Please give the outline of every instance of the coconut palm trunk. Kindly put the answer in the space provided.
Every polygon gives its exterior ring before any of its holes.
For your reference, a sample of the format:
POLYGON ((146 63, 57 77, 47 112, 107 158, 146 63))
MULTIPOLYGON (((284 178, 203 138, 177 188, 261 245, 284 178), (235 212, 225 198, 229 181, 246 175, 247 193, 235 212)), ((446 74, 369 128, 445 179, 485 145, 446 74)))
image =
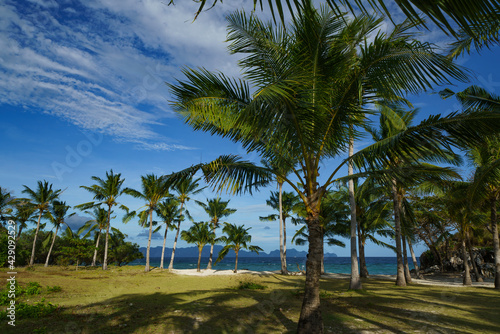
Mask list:
POLYGON ((36 247, 37 236, 39 232, 41 217, 43 212, 44 211, 40 210, 38 219, 36 231, 34 237, 33 245, 32 248, 32 252, 30 260, 30 266, 33 266, 34 264, 35 253, 36 247))
MULTIPOLYGON (((361 279, 360 278, 358 265, 356 233, 357 231, 356 210, 356 206, 354 190, 354 179, 349 179, 348 183, 351 214, 350 242, 351 260, 351 272, 350 285, 349 289, 354 290, 362 289, 361 279)), ((349 158, 354 154, 354 139, 351 134, 349 145, 349 158)), ((349 161, 348 166, 348 176, 353 175, 353 165, 352 161, 349 161)), ((352 131, 352 125, 351 128, 352 131)))
POLYGON ((497 209, 496 205, 498 199, 498 194, 496 197, 492 197, 491 202, 491 227, 493 235, 494 256, 495 262, 495 279, 494 283, 495 289, 500 289, 500 242, 499 238, 497 209))
POLYGON ((369 273, 367 268, 365 254, 365 240, 362 235, 360 228, 360 224, 358 224, 357 228, 358 232, 358 236, 359 256, 360 276, 360 277, 364 278, 368 278, 369 277, 369 273))
POLYGON ((100 229, 98 235, 94 252, 92 264, 91 266, 94 267, 96 264, 97 255, 98 251, 99 243, 101 234, 101 230, 100 229))
POLYGON ((401 232, 401 221, 400 217, 401 209, 401 204, 397 188, 397 181, 393 179, 392 186, 393 197, 394 211, 395 235, 396 246, 397 266, 397 271, 396 286, 406 286, 406 283, 404 271, 404 266, 402 257, 401 232))
POLYGON ((58 230, 58 227, 60 226, 56 226, 56 228, 51 244, 46 260, 44 267, 48 267, 49 259, 50 259, 50 255, 54 245, 58 230))
POLYGON ((411 284, 412 282, 411 274, 409 268, 408 260, 406 243, 406 239, 404 235, 402 235, 402 239, 403 255, 404 271, 405 279, 407 284, 411 284))
POLYGON ((468 248, 471 261, 474 273, 476 278, 476 282, 483 282, 483 280, 479 272, 475 259, 473 252, 472 245, 470 239, 469 233, 467 231, 466 238, 467 244, 467 248, 468 248))
POLYGON ((422 274, 420 272, 418 263, 413 249, 412 244, 410 239, 408 239, 408 245, 412 259, 413 264, 415 269, 416 275, 417 278, 419 279, 423 278, 422 274))
POLYGON ((283 275, 287 274, 287 269, 286 262, 285 254, 284 227, 283 215, 282 198, 282 183, 280 182, 278 183, 279 187, 279 230, 280 250, 281 272, 283 275))
MULTIPOLYGON (((298 334, 323 333, 323 324, 320 306, 319 282, 321 271, 322 245, 321 241, 323 237, 319 219, 319 213, 317 209, 313 209, 308 215, 307 222, 309 234, 308 239, 309 244, 308 255, 306 263, 306 272, 305 291, 297 331, 298 334)), ((309 202, 313 208, 315 207, 314 200, 309 202)))
MULTIPOLYGON (((173 269, 173 266, 176 248, 178 238, 180 231, 181 220, 180 219, 177 226, 177 230, 176 235, 174 239, 174 242, 172 251, 171 258, 168 269, 171 270, 173 269)), ((180 211, 180 215, 182 215, 183 205, 185 203, 181 203, 180 211)))
POLYGON ((235 249, 235 266, 234 273, 237 273, 238 260, 239 250, 240 249, 235 249))
MULTIPOLYGON (((212 241, 211 245, 209 259, 209 261, 206 269, 210 269, 212 268, 213 254, 214 244, 212 241)), ((214 222, 212 225, 212 231, 215 235, 216 224, 214 222)))
POLYGON ((199 247, 199 253, 197 265, 197 272, 200 272, 201 257, 202 253, 202 247, 199 247))
POLYGON ((168 225, 166 225, 164 236, 162 251, 160 266, 160 269, 163 270, 164 268, 164 258, 166 242, 168 229, 168 225))
POLYGON ((102 268, 103 270, 107 270, 107 266, 108 250, 109 239, 110 221, 111 210, 112 206, 110 204, 108 207, 108 214, 106 231, 105 244, 104 255, 102 268))
POLYGON ((465 237, 463 234, 462 239, 462 255, 464 266, 464 270, 463 285, 472 285, 472 282, 470 274, 470 268, 468 262, 467 250, 466 247, 465 237))
POLYGON ((150 249, 152 236, 153 220, 152 215, 153 217, 153 210, 151 209, 150 208, 149 217, 150 215, 149 232, 148 243, 147 248, 146 261, 145 272, 149 272, 150 270, 150 249))

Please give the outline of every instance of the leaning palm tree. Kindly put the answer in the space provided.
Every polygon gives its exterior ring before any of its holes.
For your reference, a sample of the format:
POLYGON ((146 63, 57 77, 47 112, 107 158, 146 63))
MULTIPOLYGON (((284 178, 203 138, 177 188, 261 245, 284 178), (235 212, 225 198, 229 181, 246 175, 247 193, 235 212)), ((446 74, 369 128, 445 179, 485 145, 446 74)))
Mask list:
MULTIPOLYGON (((222 201, 220 197, 217 197, 212 199, 208 199, 206 204, 200 201, 196 201, 197 204, 201 206, 210 217, 210 223, 212 231, 215 236, 215 230, 219 227, 220 223, 220 219, 228 216, 236 212, 238 210, 227 207, 230 201, 222 201)), ((209 257, 209 261, 206 269, 212 269, 212 262, 214 243, 211 243, 210 253, 209 257)))
POLYGON ((34 265, 36 242, 37 238, 40 227, 40 222, 43 214, 49 210, 51 202, 52 202, 58 198, 61 192, 61 189, 55 190, 52 189, 52 184, 50 184, 46 181, 38 181, 38 186, 35 191, 24 185, 24 189, 22 192, 28 195, 32 203, 34 208, 38 211, 38 216, 37 227, 35 232, 30 261, 30 266, 34 265))
POLYGON ((214 232, 210 231, 209 222, 199 222, 190 227, 187 231, 182 231, 181 235, 181 239, 189 243, 193 243, 197 245, 199 252, 197 266, 197 271, 200 272, 200 265, 202 250, 204 246, 208 243, 212 243, 212 244, 216 241, 214 232))
MULTIPOLYGON (((83 226, 80 227, 76 234, 80 235, 86 231, 82 238, 86 238, 91 235, 92 232, 94 232, 96 237, 96 241, 93 258, 91 265, 93 268, 96 264, 97 256, 101 234, 102 234, 102 230, 106 229, 107 223, 107 218, 108 214, 106 209, 99 207, 95 207, 92 212, 89 211, 85 211, 86 214, 91 215, 93 219, 86 221, 83 226)), ((114 230, 113 226, 111 229, 114 230)))
POLYGON ((280 250, 281 270, 281 274, 288 274, 286 258, 286 219, 292 217, 301 202, 300 198, 294 192, 283 192, 281 186, 283 185, 279 183, 279 190, 276 192, 271 192, 270 198, 266 201, 266 205, 278 211, 278 215, 273 214, 263 217, 259 217, 260 221, 275 221, 278 219, 280 223, 279 229, 280 237, 280 250))
MULTIPOLYGON (((175 227, 175 223, 179 224, 183 219, 179 205, 179 202, 174 198, 168 198, 158 204, 156 211, 157 216, 161 219, 165 227, 160 265, 160 269, 163 270, 164 266, 164 258, 165 250, 167 235, 168 230, 173 230, 175 227)), ((161 228, 161 224, 155 231, 155 232, 161 228)), ((185 211, 188 216, 189 216, 189 212, 185 211)))
MULTIPOLYGON (((184 178, 179 182, 174 183, 173 190, 177 192, 177 199, 180 204, 180 214, 182 215, 185 204, 191 199, 191 196, 195 195, 201 192, 204 188, 200 188, 198 183, 200 179, 194 179, 191 177, 187 177, 189 178, 184 178)), ((180 231, 181 220, 179 220, 177 226, 177 231, 174 239, 174 243, 172 251, 171 258, 168 269, 170 270, 173 269, 173 266, 177 242, 180 231)))
MULTIPOLYGON (((48 267, 50 257, 56 238, 59 229, 62 225, 66 225, 66 231, 68 236, 72 236, 73 234, 71 229, 67 223, 66 219, 76 214, 75 213, 67 214, 71 206, 66 205, 66 202, 56 200, 52 204, 51 208, 48 213, 49 213, 49 219, 55 228, 55 232, 53 232, 53 236, 50 248, 46 258, 45 267, 48 267)), ((50 238, 50 234, 48 234, 47 237, 50 238)))
MULTIPOLYGON (((307 2, 288 29, 264 23, 254 16, 236 13, 228 17, 230 52, 244 55, 240 62, 245 79, 232 79, 220 73, 212 73, 204 69, 183 71, 187 79, 169 86, 174 100, 172 105, 194 129, 210 132, 241 143, 248 152, 255 152, 265 159, 275 161, 284 169, 292 171, 290 175, 279 175, 299 196, 306 206, 309 243, 305 292, 298 328, 299 333, 322 332, 319 290, 320 266, 322 255, 322 234, 320 222, 320 205, 326 192, 337 180, 339 170, 351 159, 362 171, 388 159, 389 152, 395 156, 404 156, 406 160, 417 159, 407 148, 421 143, 440 151, 443 144, 450 146, 472 141, 480 142, 482 133, 499 131, 500 115, 487 116, 483 113, 451 114, 445 117, 433 116, 416 126, 385 140, 362 149, 333 168, 332 173, 319 178, 320 165, 347 151, 350 137, 349 125, 356 124, 364 113, 363 106, 382 98, 402 96, 431 88, 435 84, 448 82, 449 78, 466 79, 464 73, 447 58, 435 52, 431 45, 413 40, 408 30, 413 26, 407 23, 397 26, 390 34, 378 33, 370 44, 365 39, 382 22, 373 18, 361 17, 349 21, 347 17, 339 18, 326 10, 317 11, 307 2), (353 56, 359 49, 363 54, 363 61, 353 56), (358 41, 347 45, 344 41, 347 36, 358 41)), ((175 174, 179 177, 185 177, 201 170, 205 181, 216 190, 225 190, 235 193, 249 192, 276 179, 275 170, 253 164, 233 155, 226 155, 208 163, 202 163, 175 174)))
POLYGON ((25 199, 18 199, 15 204, 15 212, 13 216, 14 219, 18 228, 17 234, 16 241, 19 241, 23 229, 27 227, 28 222, 32 223, 36 223, 35 216, 35 208, 29 200, 25 199))
MULTIPOLYGON (((164 176, 159 177, 153 174, 149 174, 145 176, 141 176, 142 186, 142 192, 129 188, 125 188, 123 192, 136 198, 144 200, 146 202, 145 209, 138 214, 140 218, 140 224, 145 226, 149 216, 149 233, 146 258, 145 272, 150 272, 150 250, 153 228, 153 213, 157 208, 159 202, 166 197, 170 196, 169 190, 170 184, 168 179, 164 176)), ((129 218, 135 215, 135 211, 128 215, 129 218)))
MULTIPOLYGON (((106 233, 103 264, 101 269, 106 270, 107 269, 109 234, 111 222, 112 207, 119 205, 116 198, 123 194, 123 189, 121 189, 124 181, 121 177, 121 173, 115 174, 112 169, 110 172, 106 172, 106 178, 104 179, 94 176, 90 178, 97 183, 91 186, 79 186, 93 194, 96 201, 85 203, 75 206, 75 208, 84 209, 89 209, 98 206, 102 204, 107 206, 106 233)), ((128 208, 120 204, 120 208, 128 212, 128 208)))
POLYGON ((227 235, 220 238, 220 242, 225 243, 225 245, 219 253, 217 258, 216 263, 220 262, 228 253, 232 249, 235 253, 235 264, 234 273, 237 273, 238 257, 240 249, 247 249, 258 254, 259 251, 263 251, 263 249, 257 246, 253 245, 248 245, 251 241, 251 235, 247 232, 252 228, 244 228, 244 225, 238 226, 234 224, 226 223, 224 225, 223 231, 227 235))
POLYGON ((11 218, 12 208, 12 207, 14 203, 14 199, 11 195, 11 193, 4 188, 0 187, 0 222, 4 224, 7 220, 11 218))

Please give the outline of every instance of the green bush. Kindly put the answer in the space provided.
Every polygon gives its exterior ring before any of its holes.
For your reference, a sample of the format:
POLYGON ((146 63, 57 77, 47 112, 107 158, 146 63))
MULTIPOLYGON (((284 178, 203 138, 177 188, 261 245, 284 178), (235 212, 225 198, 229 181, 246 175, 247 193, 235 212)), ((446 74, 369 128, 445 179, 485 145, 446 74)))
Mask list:
POLYGON ((254 282, 246 281, 247 282, 240 281, 239 284, 238 289, 254 289, 261 290, 266 288, 266 286, 254 282))
POLYGON ((47 292, 59 292, 63 289, 59 286, 52 286, 54 287, 47 286, 47 292))
POLYGON ((29 282, 27 286, 24 291, 26 295, 37 295, 41 293, 42 288, 39 282, 29 282))
MULTIPOLYGON (((43 317, 48 315, 54 312, 58 307, 58 306, 51 303, 50 302, 46 303, 44 298, 42 300, 31 305, 27 303, 23 302, 16 304, 16 319, 35 319, 43 317)), ((7 319, 7 312, 0 312, 0 319, 7 319)))

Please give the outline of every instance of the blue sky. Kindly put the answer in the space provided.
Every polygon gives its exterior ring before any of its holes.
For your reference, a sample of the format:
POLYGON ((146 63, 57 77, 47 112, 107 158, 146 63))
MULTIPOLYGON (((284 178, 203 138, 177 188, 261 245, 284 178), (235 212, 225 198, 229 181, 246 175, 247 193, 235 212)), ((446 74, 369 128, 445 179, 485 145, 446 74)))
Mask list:
MULTIPOLYGON (((226 36, 224 16, 242 7, 251 8, 249 0, 225 2, 192 21, 198 5, 189 0, 177 1, 176 6, 167 6, 165 1, 156 0, 46 1, 41 0, 17 1, 0 0, 0 137, 0 185, 21 196, 22 184, 34 188, 37 181, 45 179, 64 191, 62 198, 71 206, 92 200, 89 194, 78 186, 91 184, 91 176, 104 177, 106 171, 112 169, 125 177, 125 186, 140 189, 140 176, 148 173, 165 174, 230 153, 243 155, 256 163, 260 159, 254 155, 246 155, 239 145, 190 129, 168 107, 169 94, 164 83, 182 77, 180 70, 183 66, 202 67, 235 76, 239 74, 236 56, 228 55, 224 41, 226 36)), ((223 198, 231 199, 230 206, 239 210, 227 221, 252 227, 253 242, 268 251, 278 248, 278 224, 259 222, 258 217, 272 213, 265 203, 274 185, 250 196, 231 197, 223 194, 223 198)), ((499 50, 495 48, 478 55, 466 56, 457 60, 474 71, 473 82, 497 94, 500 89, 499 50)), ((443 101, 436 95, 423 94, 410 98, 414 105, 421 108, 421 117, 437 113, 446 114, 459 108, 455 101, 443 101)), ((132 221, 125 225, 118 219, 112 224, 142 246, 146 245, 145 230, 132 221)), ((443 47, 448 39, 438 30, 422 34, 422 38, 443 47)), ((393 256, 393 252, 368 244, 367 254, 371 256, 393 256)), ((197 222, 208 218, 193 201, 187 206, 197 222)), ((124 195, 118 200, 132 209, 140 208, 143 203, 124 195)), ((348 249, 327 247, 326 251, 348 256, 348 249)), ((87 219, 79 212, 70 223, 75 227, 87 219)), ((215 196, 209 189, 195 198, 202 201, 215 196)), ((153 246, 162 245, 159 234, 153 241, 153 246)), ((466 84, 459 84, 451 89, 465 88, 466 84)), ((173 232, 166 243, 173 244, 173 232)), ((417 254, 425 248, 417 247, 417 254)), ((183 229, 191 224, 185 221, 183 229)))

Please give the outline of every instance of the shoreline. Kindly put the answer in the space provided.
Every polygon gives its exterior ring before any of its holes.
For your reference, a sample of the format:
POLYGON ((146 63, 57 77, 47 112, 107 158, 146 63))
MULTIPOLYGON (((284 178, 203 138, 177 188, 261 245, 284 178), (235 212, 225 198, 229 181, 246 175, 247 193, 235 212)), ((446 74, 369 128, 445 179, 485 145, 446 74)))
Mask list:
MULTIPOLYGON (((424 279, 417 279, 412 277, 412 281, 411 285, 415 284, 422 285, 440 286, 447 287, 485 287, 492 288, 494 287, 494 283, 493 279, 487 279, 483 282, 475 282, 473 281, 471 286, 464 286, 462 282, 462 276, 458 273, 444 273, 442 274, 424 275, 424 279)), ((235 274, 233 270, 202 269, 199 273, 196 269, 172 269, 170 272, 177 275, 194 276, 199 276, 242 275, 255 275, 259 276, 280 275, 280 270, 270 271, 255 271, 244 269, 239 270, 235 274)), ((324 273, 320 278, 341 279, 349 279, 351 274, 331 273, 324 273)), ((370 275, 368 279, 372 279, 394 281, 396 280, 396 275, 370 275)), ((289 276, 306 276, 304 274, 293 272, 295 273, 289 276)))

